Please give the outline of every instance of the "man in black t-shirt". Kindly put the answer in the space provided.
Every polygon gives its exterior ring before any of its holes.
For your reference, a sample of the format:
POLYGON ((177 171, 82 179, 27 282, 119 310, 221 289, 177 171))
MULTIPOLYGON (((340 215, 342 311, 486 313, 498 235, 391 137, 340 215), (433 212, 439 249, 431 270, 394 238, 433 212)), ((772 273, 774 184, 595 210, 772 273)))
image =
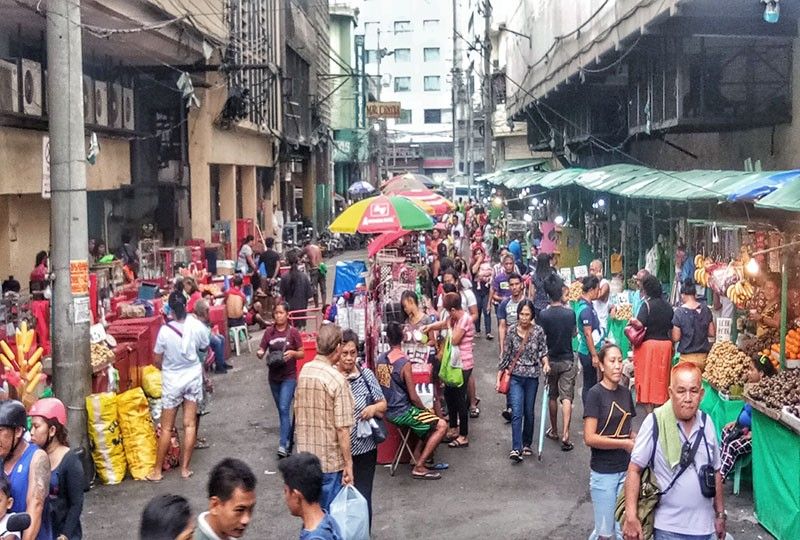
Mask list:
POLYGON ((553 274, 544 281, 544 287, 551 302, 549 306, 540 313, 537 323, 543 328, 546 338, 551 369, 548 375, 548 383, 550 390, 549 408, 550 428, 546 436, 554 440, 561 440, 563 452, 572 450, 574 446, 570 441, 569 432, 577 367, 572 341, 577 334, 577 325, 574 312, 563 305, 562 298, 563 281, 557 274, 553 274), (558 434, 558 401, 562 402, 563 432, 558 434))
POLYGON ((271 236, 265 240, 265 251, 260 254, 258 266, 264 265, 266 274, 262 289, 266 295, 265 304, 265 312, 266 316, 271 318, 275 297, 274 290, 280 269, 281 256, 274 248, 275 240, 271 236))

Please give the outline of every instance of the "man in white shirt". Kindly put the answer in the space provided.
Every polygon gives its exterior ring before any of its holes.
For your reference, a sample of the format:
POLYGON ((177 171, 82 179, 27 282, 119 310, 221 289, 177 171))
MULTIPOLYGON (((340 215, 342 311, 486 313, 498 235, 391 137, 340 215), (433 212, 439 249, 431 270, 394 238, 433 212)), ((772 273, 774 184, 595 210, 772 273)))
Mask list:
POLYGON ((598 296, 593 302, 593 306, 600 322, 601 330, 607 331, 610 306, 610 282, 603 277, 603 263, 599 260, 595 260, 590 263, 589 271, 590 275, 597 277, 600 282, 598 296))

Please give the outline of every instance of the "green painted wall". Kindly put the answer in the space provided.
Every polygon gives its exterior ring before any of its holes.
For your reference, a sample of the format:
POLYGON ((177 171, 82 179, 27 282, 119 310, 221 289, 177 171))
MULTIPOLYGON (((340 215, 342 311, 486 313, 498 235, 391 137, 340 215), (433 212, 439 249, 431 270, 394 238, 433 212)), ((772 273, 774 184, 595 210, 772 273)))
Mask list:
MULTIPOLYGON (((348 65, 351 71, 355 70, 354 52, 354 21, 352 17, 331 14, 330 19, 330 39, 332 54, 338 61, 330 60, 330 74, 335 75, 344 75, 345 71, 340 64, 348 65), (340 59, 347 60, 346 64, 340 59)), ((345 81, 345 77, 333 77, 332 82, 332 88, 336 88, 339 84, 343 83, 341 87, 331 95, 331 128, 335 130, 353 128, 355 127, 355 80, 351 78, 345 81)))

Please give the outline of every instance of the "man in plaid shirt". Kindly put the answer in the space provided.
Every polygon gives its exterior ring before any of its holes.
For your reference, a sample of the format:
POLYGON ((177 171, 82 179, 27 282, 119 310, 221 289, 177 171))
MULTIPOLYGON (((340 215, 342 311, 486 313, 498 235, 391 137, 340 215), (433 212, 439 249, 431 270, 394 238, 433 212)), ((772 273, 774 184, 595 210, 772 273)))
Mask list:
POLYGON ((327 511, 331 503, 343 485, 351 484, 353 480, 350 433, 353 422, 353 399, 348 382, 335 367, 339 359, 342 337, 342 330, 334 324, 325 324, 319 330, 316 342, 318 355, 303 367, 298 377, 294 403, 295 435, 298 452, 311 452, 320 459, 323 473, 323 484, 320 502, 323 509, 327 511))

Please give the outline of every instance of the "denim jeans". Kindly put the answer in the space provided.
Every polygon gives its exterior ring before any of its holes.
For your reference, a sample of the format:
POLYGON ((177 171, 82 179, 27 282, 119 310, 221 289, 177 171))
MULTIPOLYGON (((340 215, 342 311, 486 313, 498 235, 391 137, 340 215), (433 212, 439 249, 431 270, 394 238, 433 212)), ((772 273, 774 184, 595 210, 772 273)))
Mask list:
POLYGON ((655 529, 654 532, 654 540, 713 540, 716 538, 716 534, 704 535, 694 535, 671 532, 655 529))
POLYGON ((594 513, 594 528, 588 540, 596 540, 600 538, 613 538, 617 540, 622 540, 623 536, 620 527, 615 518, 616 501, 619 493, 623 488, 627 472, 613 473, 600 473, 590 470, 590 490, 594 513))
POLYGON ((480 332, 481 319, 483 318, 485 330, 487 334, 491 334, 491 315, 489 295, 489 290, 485 289, 473 289, 475 293, 477 303, 478 317, 475 323, 475 327, 476 333, 480 332))
POLYGON ((512 450, 521 451, 523 447, 528 447, 532 446, 534 427, 534 409, 538 386, 538 378, 516 376, 512 374, 508 396, 512 411, 512 450))
POLYGON ((598 383, 597 374, 597 369, 593 366, 591 355, 586 355, 579 353, 578 355, 581 363, 583 380, 583 386, 581 394, 582 402, 585 406, 586 399, 589 389, 598 383))
POLYGON ((272 393, 279 415, 280 432, 279 446, 288 450, 293 441, 292 403, 297 383, 296 379, 291 379, 280 382, 269 382, 272 393))
POLYGON ((319 502, 322 508, 325 512, 329 512, 331 503, 342 488, 342 483, 343 471, 336 471, 338 472, 327 473, 323 473, 323 478, 322 489, 319 502))
POLYGON ((225 339, 222 335, 211 335, 210 340, 210 346, 214 353, 215 357, 215 367, 216 371, 221 372, 226 371, 225 362, 225 351, 224 347, 225 339))

